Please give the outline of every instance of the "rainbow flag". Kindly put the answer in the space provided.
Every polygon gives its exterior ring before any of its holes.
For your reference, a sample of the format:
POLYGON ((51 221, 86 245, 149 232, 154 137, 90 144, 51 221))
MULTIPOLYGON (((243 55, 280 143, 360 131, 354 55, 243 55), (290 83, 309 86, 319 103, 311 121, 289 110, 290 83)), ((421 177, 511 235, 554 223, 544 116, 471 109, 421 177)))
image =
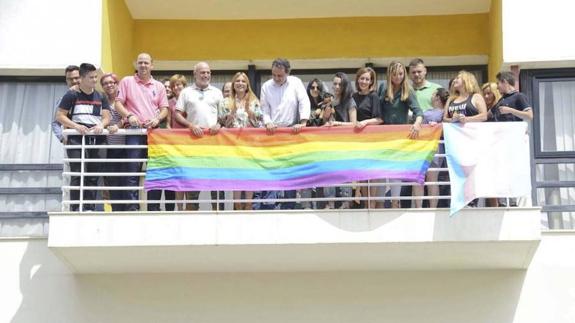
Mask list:
POLYGON ((278 129, 274 135, 267 135, 264 129, 251 128, 235 129, 221 129, 217 135, 206 134, 200 138, 194 137, 188 129, 155 129, 148 133, 148 160, 145 184, 146 190, 163 189, 179 191, 202 190, 244 190, 249 191, 298 189, 363 180, 385 178, 398 179, 422 183, 433 156, 437 149, 442 130, 441 126, 425 126, 417 140, 408 139, 410 125, 391 125, 387 126, 369 126, 360 131, 350 127, 335 127, 305 128, 298 134, 292 134, 290 128, 278 129))

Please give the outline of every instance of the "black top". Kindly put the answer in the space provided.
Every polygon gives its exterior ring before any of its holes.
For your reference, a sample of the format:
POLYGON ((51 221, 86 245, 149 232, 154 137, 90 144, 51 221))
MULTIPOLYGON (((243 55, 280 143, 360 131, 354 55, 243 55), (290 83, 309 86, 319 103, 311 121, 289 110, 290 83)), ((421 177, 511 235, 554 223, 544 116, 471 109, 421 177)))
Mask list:
POLYGON ((310 116, 307 122, 307 126, 313 126, 317 127, 323 125, 323 119, 321 115, 321 111, 319 110, 323 110, 323 107, 319 104, 323 102, 322 101, 320 97, 316 98, 320 101, 316 101, 314 98, 309 95, 308 96, 310 100, 310 116))
POLYGON ((469 95, 467 99, 463 102, 457 102, 453 101, 449 103, 448 110, 448 114, 449 118, 452 118, 455 112, 456 113, 466 116, 474 116, 479 114, 478 110, 474 105, 472 101, 473 97, 473 93, 472 95, 469 95))
POLYGON ((499 110, 499 106, 507 106, 517 110, 522 111, 529 110, 531 107, 526 96, 524 94, 516 91, 505 94, 501 98, 491 110, 492 116, 493 121, 504 121, 502 122, 511 121, 522 121, 522 119, 518 117, 511 114, 501 114, 499 110))
POLYGON ((356 110, 357 106, 353 98, 351 98, 346 102, 348 103, 344 104, 337 102, 337 104, 333 106, 333 107, 335 111, 335 121, 344 122, 350 122, 349 114, 349 110, 352 108, 356 110))
POLYGON ((352 97, 355 101, 357 105, 357 121, 361 121, 370 119, 375 118, 381 118, 380 102, 377 93, 374 91, 366 95, 361 94, 358 92, 354 93, 352 97))

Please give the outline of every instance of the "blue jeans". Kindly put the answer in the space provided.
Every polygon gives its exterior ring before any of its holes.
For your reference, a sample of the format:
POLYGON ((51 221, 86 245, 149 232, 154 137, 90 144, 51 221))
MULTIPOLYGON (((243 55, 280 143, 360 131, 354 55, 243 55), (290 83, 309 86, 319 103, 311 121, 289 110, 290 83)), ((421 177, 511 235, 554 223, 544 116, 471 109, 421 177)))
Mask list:
MULTIPOLYGON (((126 145, 147 145, 147 135, 127 135, 126 138, 126 145)), ((130 159, 135 158, 147 158, 147 149, 126 149, 126 158, 130 159)), ((142 168, 142 162, 126 162, 125 165, 125 172, 135 173, 140 172, 142 168)), ((129 190, 125 192, 125 199, 135 201, 139 200, 139 194, 138 190, 129 190)), ((126 180, 126 186, 139 186, 139 176, 128 176, 126 180)), ((135 211, 139 210, 139 203, 134 203, 126 205, 126 211, 135 211)))
MULTIPOLYGON (((112 186, 121 187, 126 186, 127 178, 123 176, 108 176, 106 179, 106 186, 112 186)), ((107 158, 120 159, 126 159, 126 149, 107 149, 107 158)), ((126 163, 122 162, 115 162, 111 163, 107 163, 108 168, 109 168, 108 172, 119 173, 125 172, 126 167, 126 163)), ((110 199, 111 201, 120 200, 124 200, 128 199, 127 196, 126 191, 118 190, 109 190, 110 199)), ((126 204, 120 204, 112 203, 111 205, 113 212, 120 211, 124 211, 126 208, 126 204)))
MULTIPOLYGON (((351 198, 352 188, 350 187, 324 187, 323 190, 324 197, 328 198, 341 197, 351 198)), ((335 206, 335 208, 340 208, 345 205, 349 205, 349 201, 336 201, 335 203, 331 202, 331 204, 335 206)), ((328 203, 330 202, 325 202, 328 203)))
MULTIPOLYGON (((295 190, 292 190, 288 191, 283 191, 283 198, 286 199, 295 199, 297 195, 297 191, 295 190)), ((280 209, 295 209, 296 203, 296 202, 291 201, 293 202, 281 202, 280 205, 280 209)))

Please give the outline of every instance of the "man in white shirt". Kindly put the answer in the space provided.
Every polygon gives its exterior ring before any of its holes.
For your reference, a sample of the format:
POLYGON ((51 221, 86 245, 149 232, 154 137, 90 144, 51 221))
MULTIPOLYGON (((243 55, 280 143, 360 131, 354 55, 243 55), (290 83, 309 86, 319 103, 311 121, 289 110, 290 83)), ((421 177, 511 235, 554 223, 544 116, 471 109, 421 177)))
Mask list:
POLYGON ((291 127, 294 133, 298 133, 305 126, 310 114, 310 104, 305 87, 300 79, 289 75, 290 69, 290 63, 285 59, 278 58, 272 62, 272 78, 263 84, 261 90, 260 101, 263 111, 263 116, 267 131, 272 135, 275 131, 276 127, 291 127))
MULTIPOLYGON (((211 77, 211 70, 209 66, 206 62, 198 62, 194 68, 194 83, 190 86, 182 90, 176 104, 176 121, 187 127, 194 135, 199 137, 203 136, 204 131, 208 130, 212 134, 216 134, 220 128, 218 121, 218 107, 223 98, 222 92, 214 86, 210 85, 211 77)), ((199 195, 198 191, 187 192, 187 199, 193 200, 197 200, 199 195)), ((190 210, 198 210, 199 207, 197 203, 188 204, 190 210)), ((217 199, 218 193, 212 190, 211 194, 212 200, 217 199)), ((217 208, 216 203, 212 203, 213 211, 217 208)), ((223 210, 223 203, 220 203, 220 210, 223 210)), ((220 198, 223 198, 223 192, 220 192, 220 198)))
MULTIPOLYGON (((276 58, 272 64, 272 79, 267 81, 262 85, 260 99, 260 103, 263 110, 263 118, 268 134, 273 134, 277 127, 291 127, 293 133, 299 133, 303 127, 305 127, 310 114, 310 102, 305 87, 300 79, 289 75, 290 71, 290 64, 288 60, 280 58, 276 58)), ((296 202, 285 202, 280 204, 282 209, 295 209, 296 202)), ((296 197, 296 191, 283 191, 284 198, 292 199, 296 197)))

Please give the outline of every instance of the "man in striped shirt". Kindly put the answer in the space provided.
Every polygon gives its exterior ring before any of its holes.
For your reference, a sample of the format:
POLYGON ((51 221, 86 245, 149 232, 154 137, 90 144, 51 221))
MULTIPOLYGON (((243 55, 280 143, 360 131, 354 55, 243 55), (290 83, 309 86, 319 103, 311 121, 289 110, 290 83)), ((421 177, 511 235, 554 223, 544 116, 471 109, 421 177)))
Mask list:
MULTIPOLYGON (((86 145, 100 145, 105 143, 105 136, 100 135, 108 125, 111 117, 109 103, 105 96, 95 90, 98 76, 95 65, 84 63, 79 68, 80 80, 78 89, 69 90, 61 100, 57 113, 57 119, 64 127, 77 130, 81 135, 68 136, 67 145, 81 145, 83 140, 86 145)), ((100 172, 99 163, 88 161, 85 165, 85 173, 100 172)), ((99 149, 85 149, 84 158, 94 159, 100 158, 99 149)), ((97 186, 98 176, 90 176, 84 175, 84 186, 97 186)), ((85 190, 83 194, 83 200, 96 200, 96 190, 85 190)), ((82 154, 81 149, 67 149, 68 158, 80 158, 82 154)), ((70 162, 70 172, 81 172, 81 162, 70 162)), ((80 191, 75 189, 70 191, 70 200, 75 201, 79 200, 80 191)), ((80 176, 71 176, 70 186, 80 186, 80 176)), ((84 204, 83 211, 95 211, 95 204, 84 204)), ((70 211, 79 211, 79 205, 75 204, 70 207, 70 211)))

